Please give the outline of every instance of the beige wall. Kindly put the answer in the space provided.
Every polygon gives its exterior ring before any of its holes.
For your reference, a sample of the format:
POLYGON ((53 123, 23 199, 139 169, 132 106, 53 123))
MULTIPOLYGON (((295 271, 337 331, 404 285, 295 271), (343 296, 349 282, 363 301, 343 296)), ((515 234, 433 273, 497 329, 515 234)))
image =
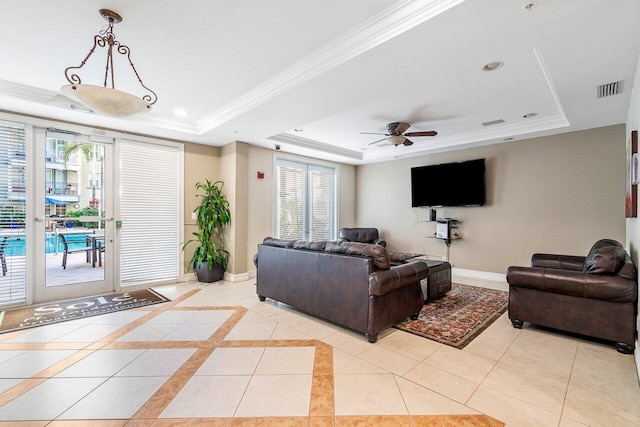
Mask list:
POLYGON ((252 261, 254 256, 257 252, 257 245, 262 242, 265 237, 274 235, 274 225, 273 221, 274 213, 274 187, 273 152, 274 151, 254 146, 249 147, 249 160, 247 177, 248 183, 248 208, 247 251, 246 255, 248 264, 248 271, 254 271, 255 267, 252 261), (257 176, 258 172, 264 172, 264 178, 260 180, 257 176))
MULTIPOLYGON (((225 181, 223 190, 229 201, 232 215, 232 222, 227 232, 225 247, 232 254, 227 271, 231 275, 240 275, 255 271, 252 259, 257 250, 257 246, 264 238, 275 234, 274 211, 274 169, 275 151, 254 146, 241 142, 235 142, 219 148, 195 144, 185 144, 185 215, 184 236, 187 241, 197 229, 195 221, 191 219, 191 213, 200 201, 196 196, 195 184, 205 179, 225 181), (261 180, 257 178, 257 171, 264 172, 265 177, 261 180)), ((334 164, 338 170, 338 194, 339 200, 338 227, 355 226, 355 165, 334 164)), ((196 244, 184 251, 184 271, 187 271, 188 263, 196 244)), ((313 159, 299 158, 313 163, 313 159)))
POLYGON ((487 158, 487 206, 468 208, 439 208, 436 216, 460 219, 462 239, 452 242, 450 250, 450 262, 458 268, 498 273, 504 273, 509 265, 528 265, 533 252, 585 254, 596 239, 607 237, 625 241, 624 199, 625 139, 624 125, 609 127, 418 157, 357 167, 356 206, 357 225, 378 227, 392 250, 408 251, 442 256, 447 252, 444 242, 429 237, 435 232, 435 222, 428 222, 428 209, 410 207, 410 167, 481 158, 487 158))
POLYGON ((247 260, 246 256, 248 219, 248 192, 247 173, 249 149, 249 145, 243 142, 235 142, 221 147, 220 170, 220 175, 224 183, 224 193, 229 201, 232 221, 226 233, 225 247, 231 254, 227 270, 229 274, 235 275, 247 272, 247 260))
MULTIPOLYGON (((219 179, 219 166, 220 148, 203 145, 188 143, 184 143, 184 237, 185 241, 193 237, 192 233, 197 231, 196 221, 192 219, 192 213, 200 201, 196 196, 195 184, 208 179, 215 181, 219 179)), ((188 272, 188 264, 197 245, 193 242, 184 252, 183 272, 188 272)))
MULTIPOLYGON (((633 86, 630 104, 626 126, 626 130, 625 137, 628 139, 632 131, 638 131, 640 124, 640 59, 636 68, 635 81, 633 86)), ((637 267, 640 265, 640 223, 638 218, 628 218, 626 221, 626 246, 637 267)), ((639 377, 640 377, 640 342, 636 341, 635 359, 639 377)), ((637 319, 637 329, 640 330, 640 316, 637 319)), ((640 313, 640 300, 637 307, 640 313)))
MULTIPOLYGON (((262 242, 265 237, 275 235, 274 204, 275 194, 274 173, 275 151, 252 146, 249 148, 248 187, 249 198, 248 203, 248 232, 247 257, 248 271, 255 271, 255 267, 251 261, 257 250, 257 245, 262 242), (257 171, 266 173, 264 179, 257 179, 257 171)), ((351 226, 355 226, 355 166, 334 163, 338 170, 338 196, 339 200, 338 221, 338 228, 351 226)), ((326 164, 326 162, 300 157, 297 160, 313 163, 326 164)))

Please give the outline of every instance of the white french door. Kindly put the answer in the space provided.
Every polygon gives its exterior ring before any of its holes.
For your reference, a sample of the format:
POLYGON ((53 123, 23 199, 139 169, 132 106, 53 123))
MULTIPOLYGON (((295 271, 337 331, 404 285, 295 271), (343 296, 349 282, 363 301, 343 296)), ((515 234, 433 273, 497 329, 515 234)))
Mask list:
POLYGON ((0 265, 0 306, 21 305, 117 291, 125 287, 143 286, 178 281, 181 274, 181 257, 183 193, 183 144, 164 141, 127 141, 104 136, 100 137, 0 120, 0 265))
POLYGON ((276 210, 277 226, 276 235, 281 239, 328 240, 336 238, 336 172, 334 168, 288 160, 278 159, 276 163, 276 210))
POLYGON ((113 184, 113 143, 107 139, 98 143, 88 136, 70 132, 35 129, 34 136, 33 168, 35 178, 33 182, 34 232, 33 244, 35 284, 33 291, 33 302, 50 301, 113 291, 117 286, 114 276, 115 268, 114 257, 113 184))

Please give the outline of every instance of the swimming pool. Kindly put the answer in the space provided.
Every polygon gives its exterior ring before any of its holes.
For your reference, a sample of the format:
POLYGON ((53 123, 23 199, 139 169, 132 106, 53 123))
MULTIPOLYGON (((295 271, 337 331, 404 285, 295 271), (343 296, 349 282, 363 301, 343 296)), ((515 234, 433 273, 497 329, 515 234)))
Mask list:
MULTIPOLYGON (((13 236, 8 239, 8 243, 5 249, 5 256, 23 256, 26 254, 25 249, 25 236, 13 236)), ((65 235, 70 250, 87 246, 87 242, 86 238, 89 234, 85 233, 72 234, 70 233, 65 235)), ((46 253, 55 253, 56 236, 53 234, 47 234, 45 243, 46 249, 46 253)), ((58 242, 58 252, 64 252, 64 247, 61 241, 61 239, 57 238, 58 242)))

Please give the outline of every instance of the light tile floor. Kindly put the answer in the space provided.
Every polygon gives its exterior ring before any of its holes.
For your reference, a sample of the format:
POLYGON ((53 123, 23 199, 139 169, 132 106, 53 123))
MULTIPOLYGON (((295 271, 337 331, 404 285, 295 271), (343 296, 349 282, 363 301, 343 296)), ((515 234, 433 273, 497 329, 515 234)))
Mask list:
MULTIPOLYGON (((258 302, 253 280, 240 283, 201 284, 193 282, 155 288, 173 302, 0 335, 0 425, 33 426, 158 426, 181 425, 242 426, 262 425, 309 426, 341 426, 364 425, 387 426, 500 426, 502 421, 509 426, 640 426, 640 392, 633 356, 618 354, 613 346, 528 325, 523 330, 513 329, 505 313, 462 351, 391 328, 384 331, 376 344, 369 344, 363 336, 270 300, 258 302)), ((455 282, 506 290, 506 283, 455 277, 455 282)))

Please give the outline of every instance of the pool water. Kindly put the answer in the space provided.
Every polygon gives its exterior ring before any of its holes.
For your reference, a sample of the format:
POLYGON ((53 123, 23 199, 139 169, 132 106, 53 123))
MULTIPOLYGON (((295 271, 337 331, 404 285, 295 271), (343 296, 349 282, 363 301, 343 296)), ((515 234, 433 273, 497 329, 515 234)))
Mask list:
MULTIPOLYGON (((25 236, 20 237, 9 237, 7 246, 5 248, 5 256, 25 256, 25 236)), ((84 247, 88 245, 86 238, 88 234, 85 233, 81 234, 64 234, 70 250, 84 247)), ((46 249, 46 253, 55 253, 55 247, 56 235, 47 235, 45 243, 46 249)), ((58 238, 58 252, 63 254, 64 248, 61 239, 58 238)))

